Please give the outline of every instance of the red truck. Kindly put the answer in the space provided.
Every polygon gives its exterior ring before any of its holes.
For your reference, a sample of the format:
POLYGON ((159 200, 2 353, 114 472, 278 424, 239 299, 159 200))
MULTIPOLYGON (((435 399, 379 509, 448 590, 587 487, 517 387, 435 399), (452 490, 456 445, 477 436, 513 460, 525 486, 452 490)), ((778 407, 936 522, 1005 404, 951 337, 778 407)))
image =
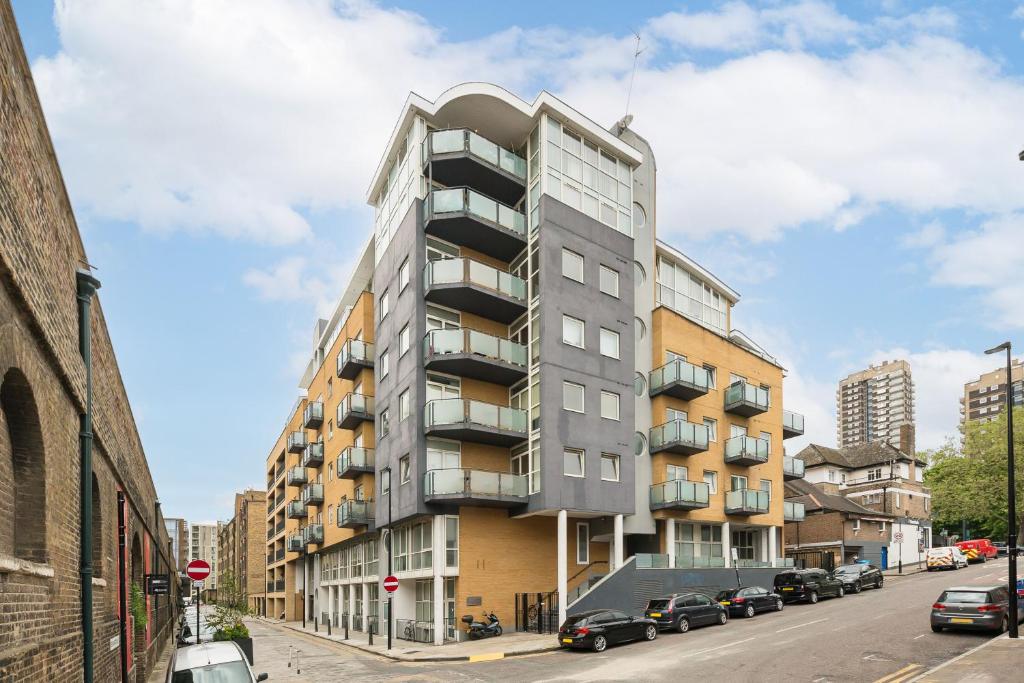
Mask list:
POLYGON ((975 539, 973 540, 960 541, 955 544, 967 557, 969 563, 978 562, 985 562, 989 559, 996 559, 998 551, 996 547, 991 543, 989 539, 975 539))

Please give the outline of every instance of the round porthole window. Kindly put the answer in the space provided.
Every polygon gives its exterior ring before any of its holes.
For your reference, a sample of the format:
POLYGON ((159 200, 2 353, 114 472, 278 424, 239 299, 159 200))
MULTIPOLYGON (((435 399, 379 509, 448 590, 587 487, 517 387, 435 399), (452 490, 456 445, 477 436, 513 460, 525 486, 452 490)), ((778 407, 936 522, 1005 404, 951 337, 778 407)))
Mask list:
POLYGON ((646 224, 646 213, 643 208, 639 203, 634 202, 632 209, 632 219, 634 234, 635 236, 646 224))
POLYGON ((638 340, 643 340, 646 335, 646 325, 640 318, 636 317, 635 320, 636 335, 638 340))
POLYGON ((638 371, 635 376, 634 383, 634 389, 636 396, 640 397, 643 396, 647 386, 645 378, 643 374, 638 371))
POLYGON ((637 456, 642 456, 645 452, 647 444, 645 436, 640 432, 635 432, 634 437, 634 454, 637 456))
POLYGON ((635 281, 634 286, 638 287, 644 284, 646 280, 646 273, 643 267, 638 261, 634 261, 634 269, 635 281))

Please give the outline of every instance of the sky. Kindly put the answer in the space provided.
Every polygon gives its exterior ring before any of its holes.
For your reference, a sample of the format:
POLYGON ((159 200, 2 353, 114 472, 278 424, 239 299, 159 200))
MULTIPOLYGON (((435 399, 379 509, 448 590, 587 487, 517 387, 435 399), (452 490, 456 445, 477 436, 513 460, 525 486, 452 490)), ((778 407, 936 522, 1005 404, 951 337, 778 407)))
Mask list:
POLYGON ((179 0, 13 0, 15 14, 91 264, 102 282, 100 297, 165 515, 197 521, 230 518, 234 491, 264 487, 263 463, 299 394, 297 383, 311 352, 314 320, 331 312, 373 224, 365 191, 409 91, 431 99, 460 81, 492 81, 531 101, 545 89, 609 127, 624 114, 637 40, 641 46, 629 108, 635 130, 652 142, 658 169, 658 235, 700 262, 742 294, 732 324, 779 358, 787 370, 783 402, 807 418, 807 436, 785 443, 791 455, 810 442, 835 445, 835 383, 851 372, 883 359, 904 358, 912 365, 917 398, 917 447, 935 448, 957 432, 962 384, 999 365, 981 352, 1007 339, 1024 345, 1024 165, 1016 158, 1024 143, 1024 6, 1016 2, 930 4, 898 0, 860 2, 521 2, 499 6, 477 1, 179 0))

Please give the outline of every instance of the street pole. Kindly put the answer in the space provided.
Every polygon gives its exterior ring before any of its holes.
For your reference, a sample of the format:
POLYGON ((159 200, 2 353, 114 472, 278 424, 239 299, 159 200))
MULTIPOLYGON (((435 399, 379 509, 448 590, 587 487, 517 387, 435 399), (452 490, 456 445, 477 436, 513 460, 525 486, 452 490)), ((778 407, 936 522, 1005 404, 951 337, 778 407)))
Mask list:
POLYGON ((1009 637, 1015 639, 1019 638, 1018 619, 1017 576, 1017 542, 1015 466, 1013 428, 1012 397, 1012 344, 1008 341, 984 353, 991 354, 1006 350, 1006 376, 1005 403, 1007 411, 1007 429, 1008 515, 1008 537, 1007 541, 1009 568, 1009 637))
MULTIPOLYGON (((392 487, 391 466, 389 465, 382 470, 382 473, 387 471, 388 487, 388 519, 386 548, 388 556, 388 576, 392 576, 392 487)), ((387 637, 387 649, 389 652, 392 648, 392 626, 393 614, 392 610, 393 598, 393 593, 388 590, 387 637)))
POLYGON ((196 585, 196 605, 197 609, 196 626, 196 643, 197 645, 201 643, 200 620, 200 616, 201 596, 198 582, 194 582, 196 585))

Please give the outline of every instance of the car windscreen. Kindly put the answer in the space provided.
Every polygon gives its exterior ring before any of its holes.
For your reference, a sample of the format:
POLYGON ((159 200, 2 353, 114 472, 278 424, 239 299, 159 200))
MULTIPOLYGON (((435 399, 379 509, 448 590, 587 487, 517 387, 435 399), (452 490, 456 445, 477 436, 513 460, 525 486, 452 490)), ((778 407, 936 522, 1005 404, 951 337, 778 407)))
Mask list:
POLYGON ((252 677, 244 661, 234 661, 174 672, 171 683, 252 683, 252 677))
POLYGON ((586 624, 588 619, 598 615, 594 614, 582 614, 580 615, 569 615, 562 626, 563 629, 578 627, 586 624))
POLYGON ((717 594, 715 600, 719 601, 723 600, 727 600, 732 598, 736 591, 734 590, 723 590, 717 594))
POLYGON ((647 609, 650 610, 666 610, 669 606, 669 600, 665 599, 655 599, 649 601, 647 609))
POLYGON ((861 572, 860 566, 856 565, 846 565, 837 567, 834 571, 835 574, 851 574, 855 575, 861 572))
POLYGON ((774 580, 774 586, 789 585, 803 585, 803 578, 800 574, 792 573, 783 573, 776 576, 774 580))
POLYGON ((988 600, 987 592, 963 591, 945 591, 939 599, 940 603, 977 604, 985 604, 988 600))

